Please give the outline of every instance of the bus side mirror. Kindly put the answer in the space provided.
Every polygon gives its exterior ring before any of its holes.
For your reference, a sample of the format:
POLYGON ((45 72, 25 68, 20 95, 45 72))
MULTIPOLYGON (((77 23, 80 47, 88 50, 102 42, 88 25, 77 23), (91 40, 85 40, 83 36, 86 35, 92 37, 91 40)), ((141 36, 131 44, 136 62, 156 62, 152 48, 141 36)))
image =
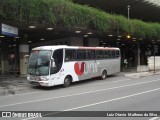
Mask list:
POLYGON ((25 61, 25 64, 28 64, 29 60, 29 55, 25 55, 24 57, 25 61))
POLYGON ((52 69, 54 67, 56 67, 55 64, 55 62, 53 58, 51 61, 51 65, 52 69))

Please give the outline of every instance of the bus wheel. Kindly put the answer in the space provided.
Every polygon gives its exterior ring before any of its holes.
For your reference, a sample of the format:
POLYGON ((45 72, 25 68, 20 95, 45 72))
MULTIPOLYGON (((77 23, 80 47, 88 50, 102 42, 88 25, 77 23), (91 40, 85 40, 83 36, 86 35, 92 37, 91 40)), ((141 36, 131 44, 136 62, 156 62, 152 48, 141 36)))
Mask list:
POLYGON ((71 84, 71 77, 67 76, 66 78, 65 76, 63 87, 69 87, 71 84))
POLYGON ((101 75, 101 79, 105 79, 107 76, 107 72, 104 70, 103 70, 101 75))

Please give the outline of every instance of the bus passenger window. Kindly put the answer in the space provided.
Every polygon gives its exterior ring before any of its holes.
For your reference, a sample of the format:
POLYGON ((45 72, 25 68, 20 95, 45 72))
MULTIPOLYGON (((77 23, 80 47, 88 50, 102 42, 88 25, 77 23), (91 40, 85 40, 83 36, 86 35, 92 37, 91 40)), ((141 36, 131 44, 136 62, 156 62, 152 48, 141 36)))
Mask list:
POLYGON ((95 59, 95 51, 93 50, 87 50, 87 59, 95 59))
POLYGON ((68 49, 66 49, 65 52, 65 61, 72 61, 76 59, 76 50, 68 49))
POLYGON ((115 55, 115 51, 111 51, 111 57, 112 59, 116 58, 115 55))
POLYGON ((86 58, 86 50, 77 50, 77 60, 85 60, 86 58))
POLYGON ((104 57, 104 51, 102 50, 97 50, 96 53, 96 58, 99 59, 103 59, 104 57))
POLYGON ((108 59, 110 58, 110 51, 106 50, 105 52, 104 50, 104 57, 108 59))
POLYGON ((118 50, 116 52, 116 58, 120 57, 120 54, 118 50))

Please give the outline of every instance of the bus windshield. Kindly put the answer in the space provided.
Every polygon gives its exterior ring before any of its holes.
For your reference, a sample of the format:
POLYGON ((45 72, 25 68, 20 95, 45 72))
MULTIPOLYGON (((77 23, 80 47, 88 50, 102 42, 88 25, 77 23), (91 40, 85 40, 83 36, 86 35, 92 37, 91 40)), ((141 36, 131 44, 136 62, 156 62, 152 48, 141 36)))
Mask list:
POLYGON ((52 51, 46 50, 36 50, 32 51, 30 56, 29 59, 28 68, 27 73, 31 75, 43 76, 48 75, 49 75, 50 57, 51 58, 52 51))

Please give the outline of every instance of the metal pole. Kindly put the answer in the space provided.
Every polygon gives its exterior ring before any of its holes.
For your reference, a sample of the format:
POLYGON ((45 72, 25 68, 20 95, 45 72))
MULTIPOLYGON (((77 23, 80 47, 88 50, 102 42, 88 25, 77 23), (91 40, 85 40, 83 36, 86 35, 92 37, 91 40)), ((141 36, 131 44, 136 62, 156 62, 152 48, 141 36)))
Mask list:
POLYGON ((155 72, 155 43, 154 46, 154 51, 153 49, 154 53, 154 74, 155 72))
MULTIPOLYGON (((129 25, 130 13, 130 5, 127 6, 128 10, 128 23, 129 25)), ((129 58, 129 67, 131 73, 131 58, 129 58)), ((127 36, 128 38, 128 35, 127 36)))
POLYGON ((127 6, 128 10, 128 21, 130 18, 130 5, 127 6))
POLYGON ((131 71, 131 62, 132 58, 130 58, 130 73, 131 71))
POLYGON ((138 40, 138 44, 137 47, 138 45, 137 51, 138 56, 137 54, 138 63, 138 66, 140 66, 140 44, 138 40))

